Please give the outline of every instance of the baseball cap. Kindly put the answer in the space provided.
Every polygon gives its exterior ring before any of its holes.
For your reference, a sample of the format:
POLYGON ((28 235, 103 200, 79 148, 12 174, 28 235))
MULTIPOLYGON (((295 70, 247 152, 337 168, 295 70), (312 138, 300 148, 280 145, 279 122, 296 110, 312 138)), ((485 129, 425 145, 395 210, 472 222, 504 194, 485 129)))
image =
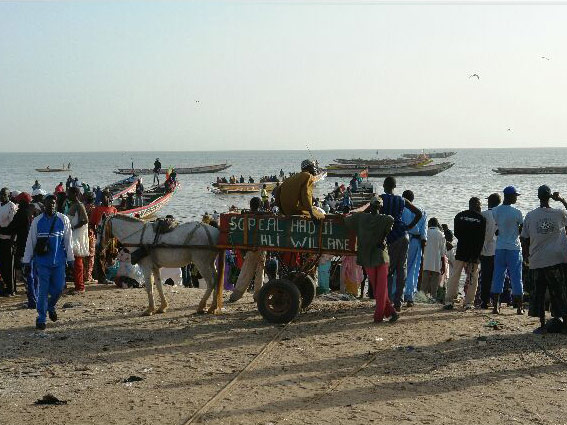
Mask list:
POLYGON ((507 186, 503 191, 504 195, 515 195, 519 196, 520 194, 520 192, 519 194, 514 186, 507 186))
POLYGON ((551 189, 550 187, 546 185, 543 185, 538 188, 538 198, 547 198, 551 197, 552 193, 551 189))
POLYGON ((29 193, 25 192, 22 192, 19 194, 14 198, 16 202, 24 202, 31 203, 32 199, 31 195, 29 193))

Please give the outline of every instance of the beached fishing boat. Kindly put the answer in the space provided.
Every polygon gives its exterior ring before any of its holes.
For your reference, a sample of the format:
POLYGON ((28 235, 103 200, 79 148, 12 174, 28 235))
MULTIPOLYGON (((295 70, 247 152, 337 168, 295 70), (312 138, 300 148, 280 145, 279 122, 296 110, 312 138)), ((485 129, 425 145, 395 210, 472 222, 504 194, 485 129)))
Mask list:
MULTIPOLYGON (((401 176, 432 176, 440 173, 452 167, 455 164, 448 162, 443 163, 419 166, 403 167, 378 168, 368 167, 368 177, 374 177, 401 176)), ((351 177, 355 173, 362 173, 365 169, 361 167, 357 169, 347 168, 327 169, 328 177, 351 177)))
POLYGON ((134 207, 127 205, 127 199, 114 198, 113 204, 118 210, 119 214, 145 219, 153 216, 168 203, 171 198, 177 191, 180 187, 180 183, 176 183, 176 184, 172 191, 167 191, 164 186, 157 186, 145 191, 142 196, 142 206, 134 207))
POLYGON ((493 172, 504 175, 517 174, 567 174, 567 167, 530 167, 508 168, 504 168, 500 167, 492 170, 493 172))
POLYGON ((117 198, 128 193, 135 192, 135 190, 138 178, 137 176, 132 176, 107 186, 102 189, 106 190, 111 193, 113 199, 117 198))
MULTIPOLYGON (((232 166, 226 162, 221 164, 207 165, 192 167, 185 167, 175 168, 176 174, 190 174, 211 173, 218 172, 226 169, 232 166)), ((139 175, 146 175, 153 174, 153 169, 149 168, 122 168, 114 171, 115 174, 132 175, 132 174, 139 175)), ((167 174, 167 169, 162 168, 160 172, 162 174, 167 174)))

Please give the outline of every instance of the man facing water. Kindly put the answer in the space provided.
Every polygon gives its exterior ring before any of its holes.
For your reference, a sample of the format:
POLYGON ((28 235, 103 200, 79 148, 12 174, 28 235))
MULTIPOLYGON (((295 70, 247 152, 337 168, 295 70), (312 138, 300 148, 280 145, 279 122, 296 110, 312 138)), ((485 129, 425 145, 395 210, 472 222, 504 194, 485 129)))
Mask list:
POLYGON ((454 233, 458 241, 455 257, 455 260, 447 286, 444 309, 449 310, 453 309, 454 305, 454 301, 458 293, 458 288, 461 274, 465 265, 470 264, 471 270, 471 280, 470 285, 466 293, 464 304, 465 309, 472 308, 478 284, 478 268, 480 259, 480 255, 484 242, 486 224, 486 220, 481 213, 481 203, 479 197, 472 197, 469 201, 469 209, 461 212, 456 215, 454 219, 454 233))
MULTIPOLYGON (((412 229, 408 230, 409 242, 407 264, 407 275, 404 293, 404 299, 409 307, 413 306, 413 299, 417 289, 422 259, 422 253, 427 241, 427 219, 425 211, 420 209, 422 215, 417 224, 412 229)), ((403 222, 408 226, 413 222, 415 215, 407 206, 403 209, 402 218, 403 222)), ((402 193, 403 198, 413 203, 415 196, 411 190, 407 190, 402 193)))
POLYGON ((501 196, 497 193, 493 193, 487 198, 488 206, 487 210, 481 211, 486 220, 485 237, 480 259, 480 293, 481 303, 480 307, 484 309, 488 308, 490 298, 494 267, 494 261, 496 241, 496 235, 497 227, 493 215, 492 210, 501 204, 501 196))
POLYGON ((541 333, 545 332, 545 305, 546 291, 549 289, 552 317, 562 317, 564 330, 567 326, 567 238, 565 228, 567 224, 567 210, 551 208, 549 204, 550 199, 560 202, 567 208, 567 202, 557 192, 552 195, 551 190, 546 184, 538 188, 538 197, 540 201, 540 207, 531 211, 526 215, 521 235, 529 252, 529 265, 530 273, 535 284, 535 292, 530 304, 530 315, 540 317, 540 328, 535 331, 541 333))
POLYGON ((513 206, 516 202, 519 194, 514 186, 508 186, 503 190, 504 198, 503 203, 492 211, 498 230, 494 262, 494 271, 491 291, 493 295, 493 313, 499 314, 499 299, 503 289, 506 272, 509 274, 512 286, 512 293, 517 309, 517 314, 523 314, 522 258, 520 241, 519 237, 522 229, 523 217, 521 211, 513 206))
POLYGON ((380 197, 382 200, 381 214, 389 215, 394 218, 393 228, 388 234, 387 239, 389 260, 390 260, 388 276, 388 289, 395 308, 398 313, 401 309, 402 297, 405 285, 406 275, 406 267, 409 241, 407 233, 407 230, 411 229, 418 223, 422 216, 422 212, 409 201, 400 196, 393 193, 396 186, 396 179, 391 176, 385 178, 383 185, 384 192, 380 197), (414 219, 407 225, 403 222, 402 216, 405 207, 414 214, 414 219), (394 276, 396 276, 396 282, 394 282, 394 276))

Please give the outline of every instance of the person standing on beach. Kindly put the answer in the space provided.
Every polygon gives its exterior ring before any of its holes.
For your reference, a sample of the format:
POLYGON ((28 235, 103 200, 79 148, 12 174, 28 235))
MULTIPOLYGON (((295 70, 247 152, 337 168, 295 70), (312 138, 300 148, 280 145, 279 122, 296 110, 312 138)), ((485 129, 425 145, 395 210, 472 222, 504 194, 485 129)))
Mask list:
MULTIPOLYGON (((423 250, 427 242, 427 219, 425 211, 421 210, 422 216, 416 225, 408 231, 409 241, 407 264, 407 276, 405 284, 404 297, 408 307, 412 307, 414 304, 413 300, 414 296, 417 291, 419 277, 422 260, 423 250)), ((415 214, 406 207, 403 211, 402 216, 403 223, 408 226, 414 221, 415 214)), ((402 193, 403 198, 413 203, 414 199, 414 194, 411 190, 407 190, 402 193)))
MULTIPOLYGON (((95 207, 89 221, 97 233, 103 223, 103 219, 109 216, 117 213, 117 209, 111 205, 112 199, 110 192, 105 190, 101 193, 102 204, 95 207)), ((101 246, 100 241, 97 241, 95 251, 94 269, 95 277, 98 281, 99 284, 112 284, 115 283, 106 278, 106 247, 101 246)))
POLYGON ((429 295, 435 300, 437 296, 438 289, 441 281, 441 277, 445 272, 447 266, 446 257, 446 241, 443 233, 440 229, 439 223, 436 218, 429 218, 427 234, 428 239, 423 251, 423 271, 421 288, 424 293, 429 295))
POLYGON ((454 309, 454 301, 457 296, 459 283, 461 274, 466 264, 470 264, 471 272, 471 283, 465 296, 464 305, 465 309, 469 309, 474 307, 474 299, 478 283, 478 279, 480 255, 483 246, 486 226, 486 220, 481 213, 481 203, 479 197, 472 197, 469 201, 469 209, 461 212, 456 215, 454 219, 454 234, 458 241, 455 257, 454 267, 452 268, 451 275, 447 283, 444 309, 449 310, 454 309))
POLYGON ((23 259, 24 273, 29 274, 31 261, 34 260, 39 280, 37 307, 38 315, 36 321, 36 328, 43 331, 46 327, 46 316, 49 315, 50 320, 57 321, 58 317, 55 308, 57 302, 65 286, 65 269, 66 263, 73 267, 74 258, 71 239, 72 233, 70 221, 65 215, 56 211, 56 201, 54 195, 48 195, 45 199, 45 212, 34 219, 30 227, 23 259))
POLYGON ((522 230, 523 218, 521 211, 513 206, 516 202, 519 195, 514 186, 509 186, 504 189, 504 199, 502 205, 492 210, 494 219, 498 230, 495 250, 493 280, 491 290, 493 297, 493 313, 498 315, 499 311, 500 294, 502 294, 506 272, 508 271, 512 286, 512 295, 517 308, 517 314, 523 314, 522 257, 520 239, 519 237, 522 230))
POLYGON ((394 322, 398 319, 398 315, 388 295, 388 251, 386 245, 386 238, 394 224, 394 220, 390 215, 378 214, 381 204, 380 198, 374 197, 371 201, 366 213, 355 213, 345 218, 345 225, 349 228, 355 230, 357 235, 357 264, 365 268, 376 303, 373 322, 378 323, 389 317, 389 322, 394 322))
POLYGON ((492 281, 493 277, 496 240, 496 233, 497 227, 493 215, 492 210, 501 204, 501 196, 497 193, 493 193, 487 198, 488 206, 487 210, 481 211, 486 220, 485 237, 480 259, 480 296, 481 300, 480 309, 487 309, 490 301, 492 281))
POLYGON ((74 259, 74 276, 75 292, 81 294, 85 292, 84 280, 83 257, 87 257, 89 253, 88 224, 88 218, 86 210, 82 202, 78 199, 80 191, 78 187, 71 187, 68 192, 68 197, 70 204, 67 215, 70 220, 73 232, 73 236, 72 240, 74 259))
MULTIPOLYGON (((10 297, 15 295, 16 291, 14 269, 13 239, 10 234, 2 234, 0 237, 0 272, 4 285, 3 291, 2 295, 10 297)), ((17 211, 17 206, 9 200, 10 192, 8 188, 5 187, 0 190, 0 228, 7 228, 12 221, 17 211)))
POLYGON ((531 211, 526 215, 523 226, 521 236, 529 253, 529 265, 530 273, 535 284, 535 293, 530 303, 530 316, 540 317, 540 328, 536 329, 536 333, 546 333, 545 322, 545 305, 546 291, 549 290, 552 316, 563 318, 563 328, 567 330, 567 237, 565 229, 567 225, 567 211, 563 209, 550 208, 549 199, 561 202, 567 210, 567 202, 558 192, 552 193, 548 185, 538 187, 538 197, 540 201, 540 207, 531 211))
POLYGON ((156 184, 156 180, 157 182, 157 186, 159 186, 159 175, 161 171, 162 165, 159 159, 160 158, 156 158, 155 163, 154 161, 154 166, 153 170, 154 176, 153 184, 156 184))
POLYGON ((397 312, 401 311, 402 298, 405 286, 407 258, 409 241, 407 231, 417 225, 422 216, 422 212, 407 200, 400 196, 393 193, 396 186, 396 179, 391 176, 385 178, 383 185, 384 193, 380 197, 382 201, 382 205, 379 213, 392 216, 394 220, 393 226, 387 237, 389 261, 388 284, 388 290, 397 312), (415 215, 413 221, 406 225, 401 218, 405 207, 415 215), (397 279, 394 283, 394 275, 397 279))

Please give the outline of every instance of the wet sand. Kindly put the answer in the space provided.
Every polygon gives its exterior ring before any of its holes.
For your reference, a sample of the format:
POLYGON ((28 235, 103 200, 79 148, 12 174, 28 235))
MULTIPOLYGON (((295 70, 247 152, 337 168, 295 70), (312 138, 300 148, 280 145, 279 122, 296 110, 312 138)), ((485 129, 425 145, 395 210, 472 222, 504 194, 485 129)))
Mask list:
POLYGON ((316 299, 311 308, 285 327, 270 325, 259 316, 249 293, 237 304, 225 304, 226 312, 220 316, 193 314, 203 290, 178 287, 165 287, 171 309, 165 314, 140 318, 147 301, 145 290, 90 285, 85 295, 65 296, 59 303, 59 322, 49 324, 46 332, 34 331, 35 311, 21 308, 21 301, 3 301, 0 310, 0 424, 40 423, 45 424, 179 424, 190 423, 217 424, 381 424, 404 423, 441 424, 564 423, 567 410, 567 335, 533 335, 538 319, 516 316, 511 308, 498 317, 499 330, 486 325, 493 317, 486 311, 441 311, 439 306, 421 305, 404 310, 396 325, 372 323, 373 302, 339 302, 316 299), (63 405, 38 406, 33 403, 49 393, 68 403, 63 405), (125 383, 132 375, 141 380, 125 383))

